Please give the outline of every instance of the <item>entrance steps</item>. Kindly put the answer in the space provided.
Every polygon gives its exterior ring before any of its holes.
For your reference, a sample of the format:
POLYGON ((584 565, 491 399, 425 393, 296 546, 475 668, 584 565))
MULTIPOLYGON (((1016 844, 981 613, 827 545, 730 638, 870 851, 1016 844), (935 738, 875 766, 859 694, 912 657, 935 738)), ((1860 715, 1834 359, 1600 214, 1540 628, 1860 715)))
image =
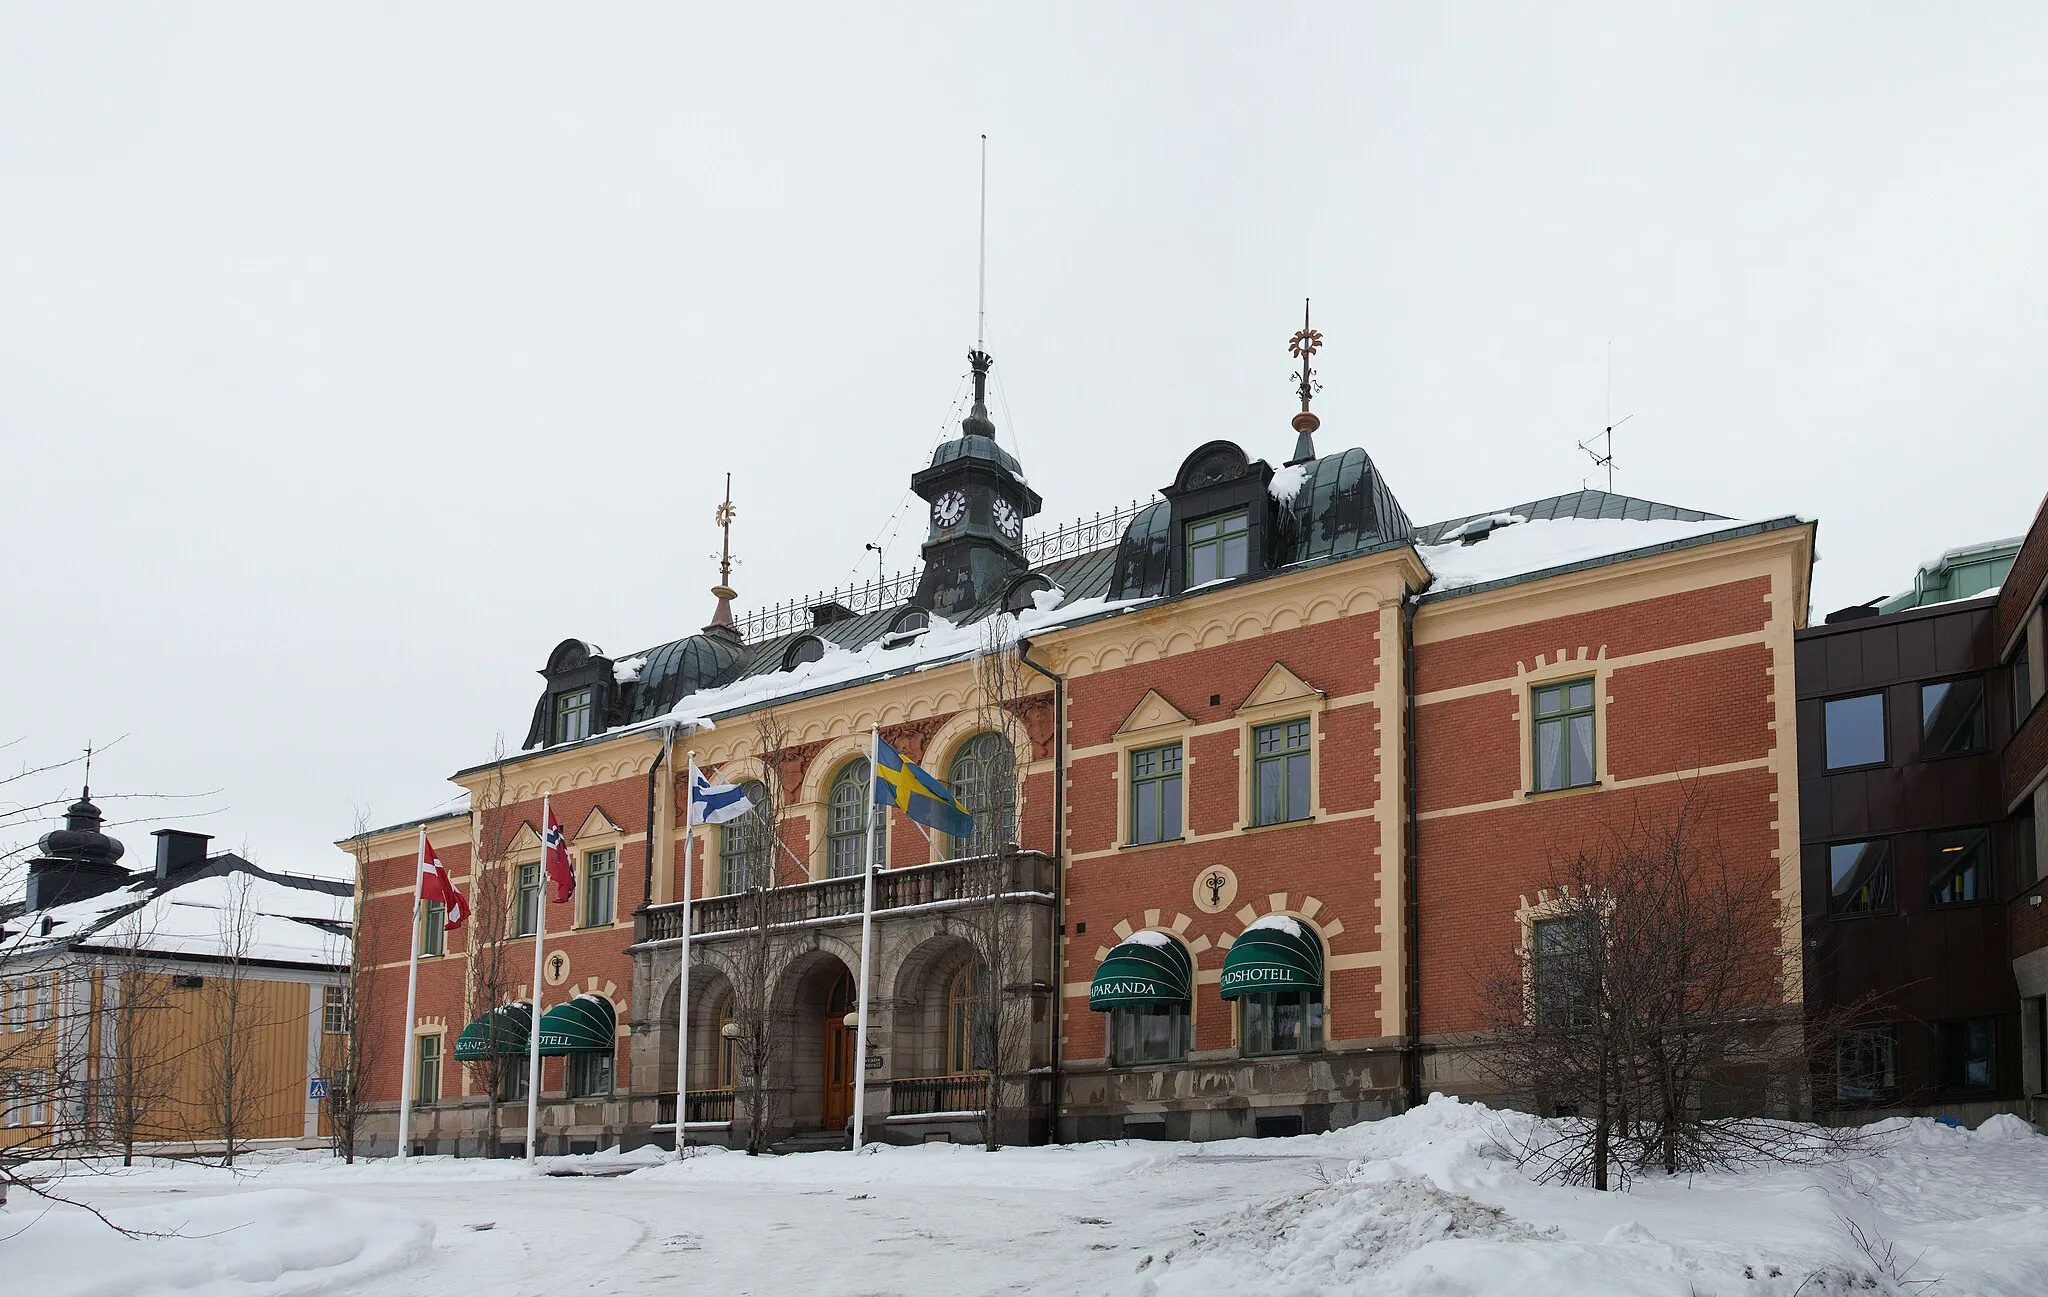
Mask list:
POLYGON ((816 1130, 794 1132, 771 1144, 770 1151, 779 1154, 825 1151, 845 1151, 851 1148, 851 1134, 849 1130, 828 1131, 816 1130))

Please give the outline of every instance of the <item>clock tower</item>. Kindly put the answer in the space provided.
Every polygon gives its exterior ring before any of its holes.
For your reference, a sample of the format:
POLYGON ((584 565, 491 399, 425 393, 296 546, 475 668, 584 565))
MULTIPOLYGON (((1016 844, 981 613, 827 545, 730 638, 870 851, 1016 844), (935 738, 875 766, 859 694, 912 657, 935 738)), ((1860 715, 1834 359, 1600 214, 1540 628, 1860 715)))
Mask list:
POLYGON ((930 531, 922 550, 924 569, 913 603, 943 616, 954 617, 998 594, 1007 582, 1030 568, 1023 549, 1023 520, 1038 514, 1042 500, 1026 483, 1017 459, 999 446, 986 407, 986 384, 992 361, 988 354, 977 349, 968 355, 973 371, 974 401, 960 435, 936 448, 930 466, 911 477, 911 489, 930 505, 930 531))

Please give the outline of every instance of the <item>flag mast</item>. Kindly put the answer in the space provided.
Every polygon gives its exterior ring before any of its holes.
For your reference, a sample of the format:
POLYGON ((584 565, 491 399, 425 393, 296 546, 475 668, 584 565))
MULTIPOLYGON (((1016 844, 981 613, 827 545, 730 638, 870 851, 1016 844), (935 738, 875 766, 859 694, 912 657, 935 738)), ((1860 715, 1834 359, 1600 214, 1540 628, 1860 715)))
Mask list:
POLYGON ((876 844, 885 823, 886 810, 873 795, 880 779, 878 725, 871 724, 869 813, 871 817, 864 886, 856 1020, 856 1048, 852 1129, 852 1150, 858 1154, 863 1144, 869 1004, 869 979, 875 876, 878 859, 876 844))
POLYGON ((696 777, 695 754, 692 750, 687 757, 687 772, 685 784, 685 843, 681 894, 683 943, 680 958, 677 1063, 676 1125, 675 1130, 676 1156, 679 1161, 686 1157, 688 1037, 691 921, 693 882, 693 851, 696 804, 696 777))
POLYGON ((417 962, 420 954, 423 881, 425 871, 426 831, 423 823, 419 832, 406 1007, 404 1022, 405 1056, 401 1063, 401 1102, 398 1159, 403 1164, 409 1157, 415 1069, 417 1065, 415 1039, 413 1032, 416 1008, 417 982, 417 962))
MULTIPOLYGON (((538 1101, 540 1064, 539 1041, 541 1013, 542 953, 548 903, 546 890, 549 880, 544 877, 539 880, 542 890, 536 901, 531 1013, 529 1032, 527 1117, 525 1160, 530 1166, 536 1162, 538 1101)), ((543 876, 548 850, 545 839, 551 816, 550 797, 544 793, 542 822, 543 830, 543 876)))

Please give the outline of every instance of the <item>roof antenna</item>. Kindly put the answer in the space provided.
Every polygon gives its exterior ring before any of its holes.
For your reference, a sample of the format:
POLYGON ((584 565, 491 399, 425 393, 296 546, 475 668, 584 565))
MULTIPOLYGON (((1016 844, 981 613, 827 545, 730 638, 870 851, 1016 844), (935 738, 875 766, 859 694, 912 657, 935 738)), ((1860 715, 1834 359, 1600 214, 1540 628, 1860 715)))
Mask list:
MULTIPOLYGON (((1611 494, 1613 490, 1613 477, 1616 466, 1613 455, 1612 437, 1614 430, 1632 418, 1632 414, 1615 421, 1611 413, 1612 369, 1612 340, 1607 346, 1607 366, 1604 431, 1598 437, 1603 440, 1602 450, 1596 451, 1590 443, 1596 438, 1589 438, 1578 442, 1578 447, 1590 456, 1596 469, 1605 468, 1607 482, 1606 491, 1611 494)), ((1586 482, 1582 477, 1582 490, 1586 482)))
POLYGON ((963 435, 994 438, 996 429, 988 416, 986 401, 988 376, 993 360, 985 351, 986 211, 986 178, 987 136, 982 134, 980 222, 978 257, 978 307, 977 342, 969 357, 973 378, 973 404, 968 418, 962 421, 963 435))
POLYGON ((90 801, 90 771, 93 749, 90 740, 85 750, 83 788, 81 800, 90 801))

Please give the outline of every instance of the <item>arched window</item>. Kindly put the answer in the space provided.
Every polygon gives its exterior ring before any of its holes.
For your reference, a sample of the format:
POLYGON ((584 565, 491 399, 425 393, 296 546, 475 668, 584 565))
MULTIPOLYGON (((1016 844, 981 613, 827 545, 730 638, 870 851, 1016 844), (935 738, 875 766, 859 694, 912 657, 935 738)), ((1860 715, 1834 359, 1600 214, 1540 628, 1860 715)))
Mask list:
POLYGON ((767 791, 761 781, 747 781, 739 787, 753 807, 747 814, 720 826, 720 855, 721 893, 729 895, 745 891, 750 887, 767 887, 771 879, 773 837, 767 791))
MULTIPOLYGON (((868 759, 861 757, 847 763, 833 779, 828 801, 828 868, 830 877, 857 876, 866 864, 869 838, 870 772, 868 759)), ((886 840, 877 843, 876 864, 886 868, 886 840)))
POLYGON ((824 641, 816 635, 804 635, 792 643, 785 651, 782 664, 782 670, 792 670, 798 666, 821 660, 824 654, 824 641))
POLYGON ((946 1071, 950 1076, 987 1069, 991 1025, 988 975, 984 967, 971 964, 962 967, 948 983, 946 1023, 946 1071))
POLYGON ((998 733, 982 733, 969 740, 956 754, 949 770, 949 782, 955 796, 972 815, 975 823, 971 839, 952 839, 952 853, 956 858, 990 854, 1016 839, 1015 788, 1012 753, 1008 741, 998 733))
POLYGON ((717 1065, 713 1088, 730 1089, 735 1087, 738 1073, 738 1056, 739 1040, 725 1031, 727 1025, 736 1022, 736 997, 729 993, 721 1002, 718 1016, 717 1065))

